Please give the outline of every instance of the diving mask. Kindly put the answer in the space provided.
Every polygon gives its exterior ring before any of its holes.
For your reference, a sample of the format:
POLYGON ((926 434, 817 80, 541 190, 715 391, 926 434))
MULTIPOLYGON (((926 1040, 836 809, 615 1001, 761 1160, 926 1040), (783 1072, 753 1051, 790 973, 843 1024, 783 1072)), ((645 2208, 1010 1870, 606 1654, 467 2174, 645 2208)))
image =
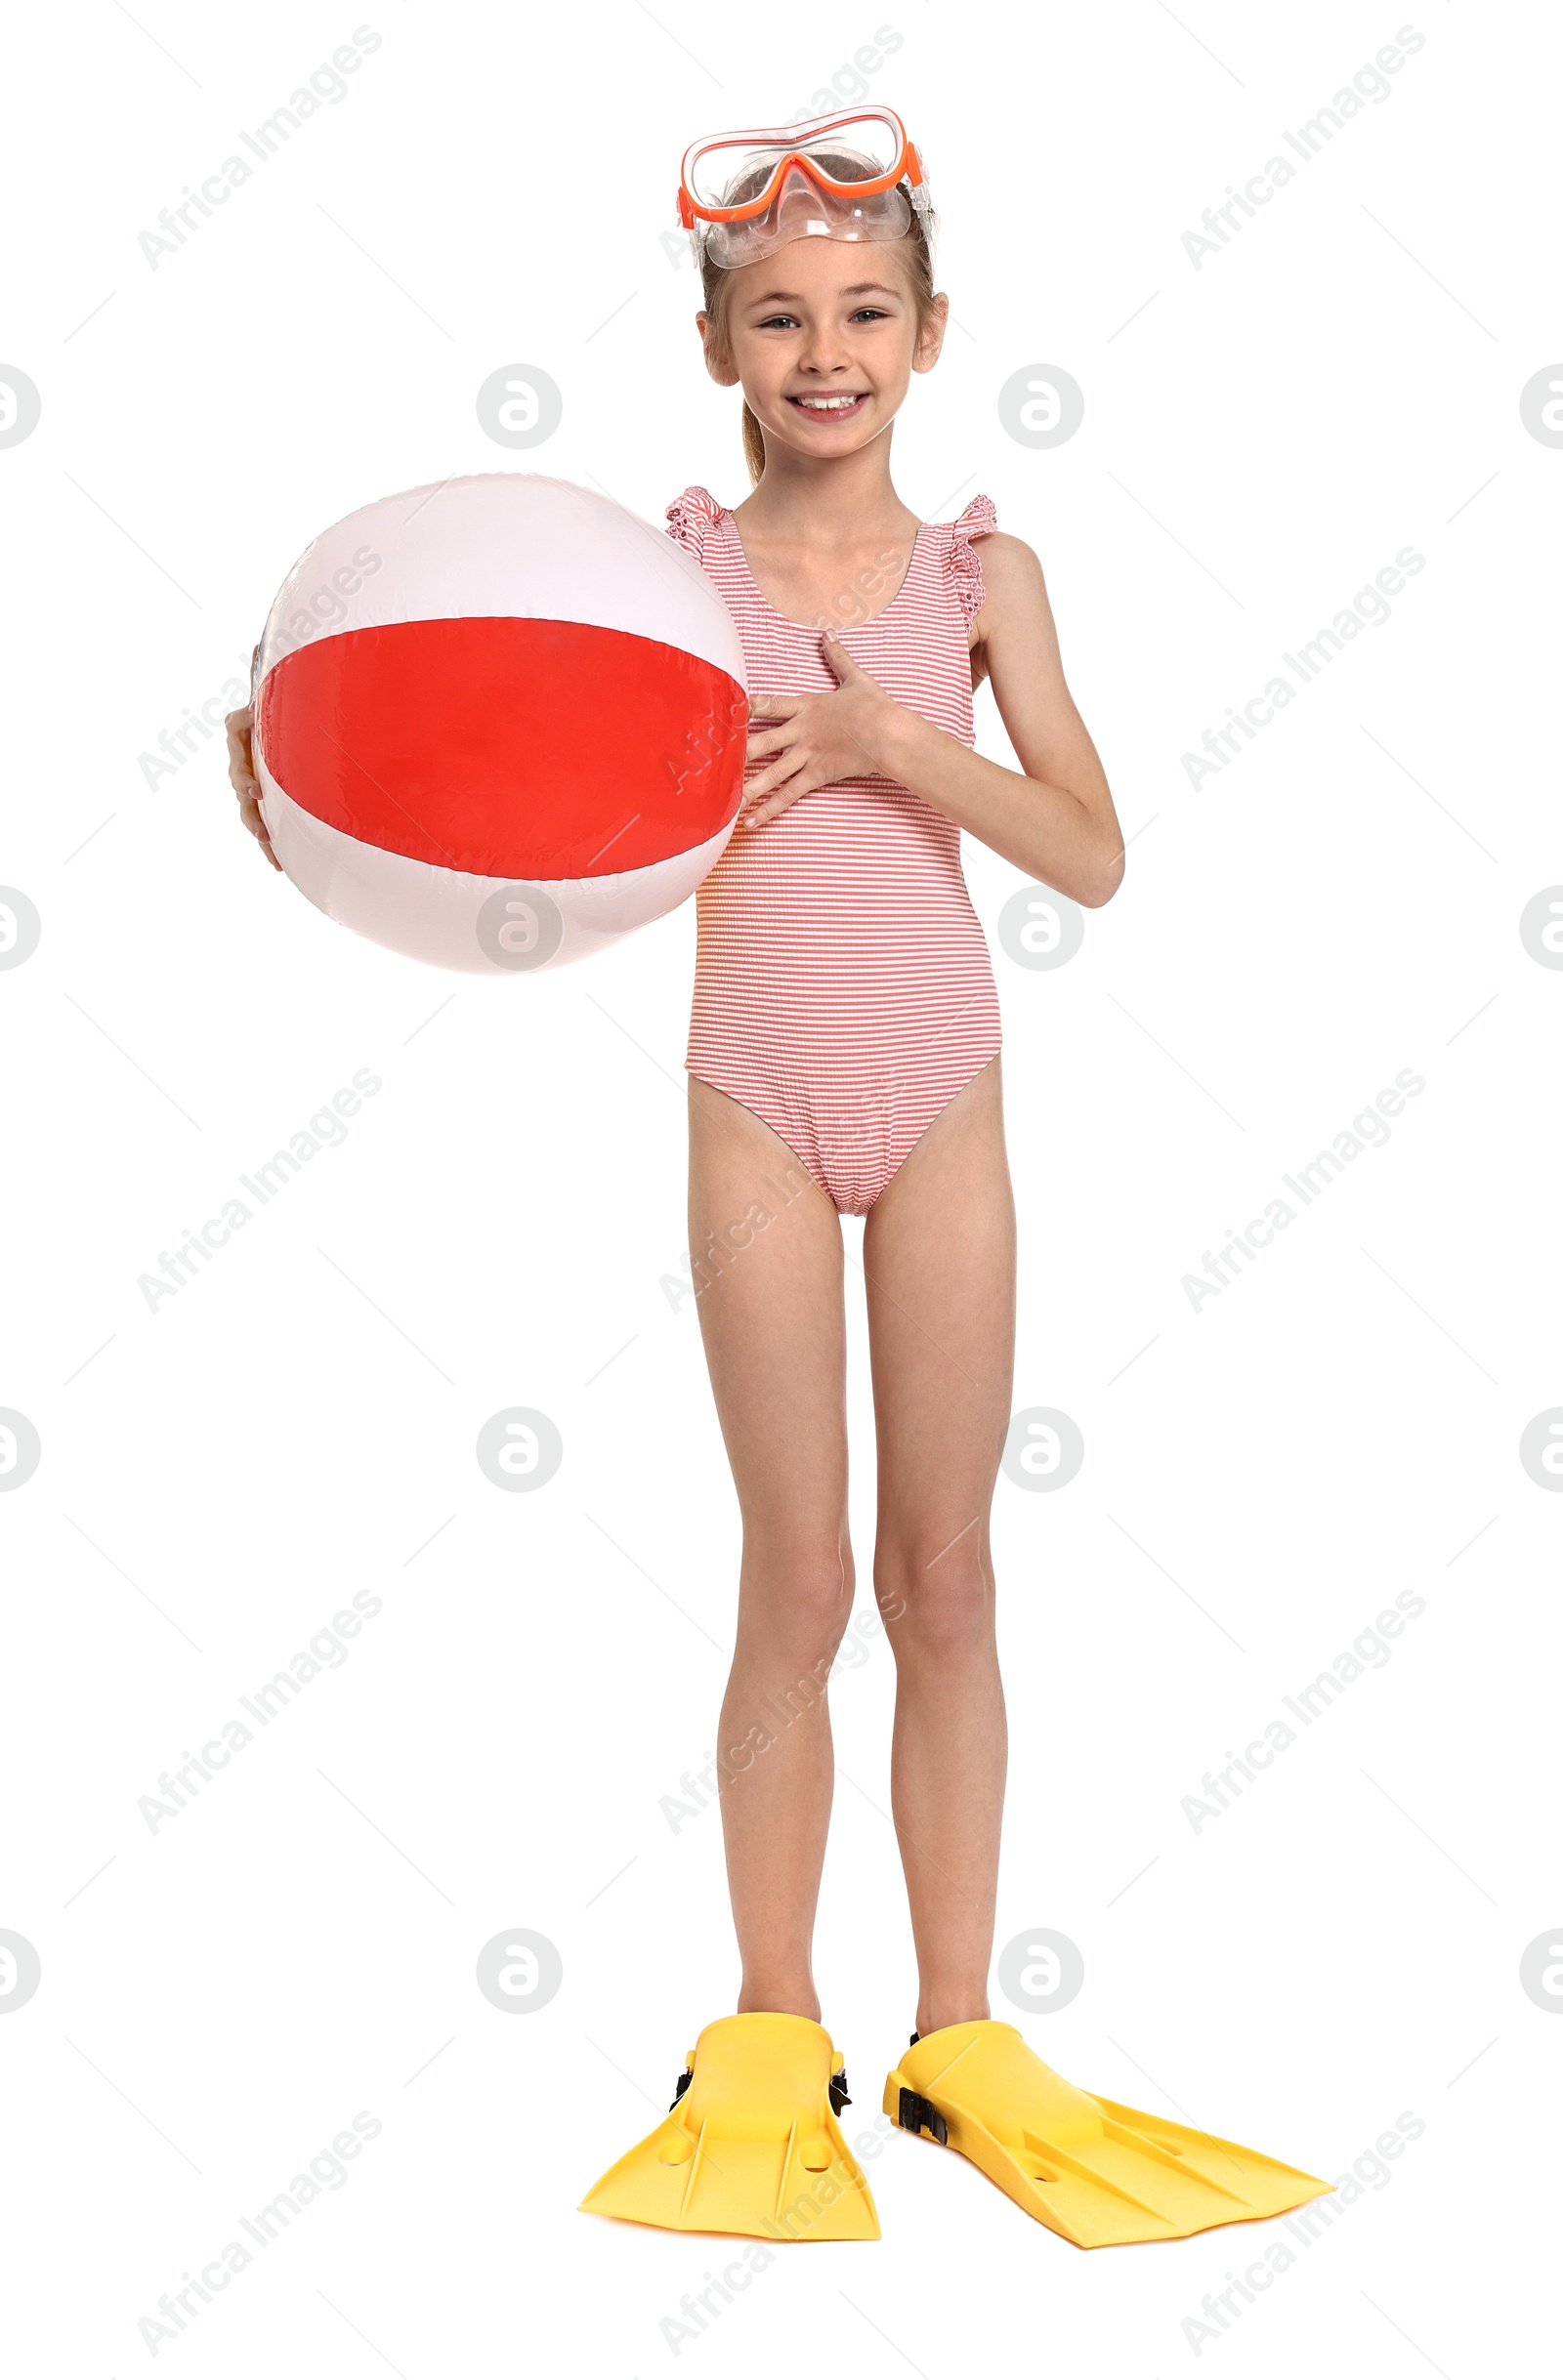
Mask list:
POLYGON ((872 106, 783 127, 712 136, 692 145, 683 160, 678 199, 679 219, 690 234, 697 264, 704 256, 728 271, 760 260, 794 240, 811 235, 872 243, 904 237, 916 214, 926 219, 930 206, 920 156, 894 110, 872 106))

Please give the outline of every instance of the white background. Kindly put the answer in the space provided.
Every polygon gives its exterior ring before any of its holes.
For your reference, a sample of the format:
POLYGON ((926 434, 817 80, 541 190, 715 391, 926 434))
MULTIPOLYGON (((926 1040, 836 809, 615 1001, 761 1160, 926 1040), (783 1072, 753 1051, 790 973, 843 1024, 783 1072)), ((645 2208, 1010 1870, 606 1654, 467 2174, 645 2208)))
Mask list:
MULTIPOLYGON (((13 33, 4 360, 40 387, 40 426, 0 457, 5 544, 4 864, 44 921, 37 954, 0 979, 10 1132, 2 1403, 41 1432, 37 1475, 3 1497, 7 1851, 0 1919, 39 1950, 42 1985, 2 2024, 14 2366, 30 2374, 598 2372, 1013 2371, 1468 2374, 1526 2368, 1556 2218, 1542 2169, 1563 2031, 1519 1986, 1524 1947, 1556 1924, 1557 1499, 1520 1467, 1521 1428, 1562 1399, 1554 1246, 1558 975, 1525 953, 1519 912, 1563 874, 1555 787, 1556 535, 1563 456, 1525 432, 1519 389, 1561 353, 1554 225, 1558 28, 1543 10, 1416 0, 1423 48, 1266 210, 1197 271, 1181 237, 1397 33, 1394 8, 1098 7, 516 10, 374 0, 380 48, 225 208, 153 271, 137 238, 352 34, 353 9, 85 3, 13 33), (693 2339, 660 2328, 727 2251, 576 2214, 577 2196, 663 2108, 684 2051, 736 1986, 714 1809, 672 1830, 658 1804, 708 1752, 732 1627, 738 1526, 690 1302, 668 1302, 684 1244, 681 1065, 694 947, 690 907, 575 973, 492 981, 440 977, 342 933, 271 874, 238 829, 215 740, 149 788, 138 759, 240 671, 276 583, 314 533, 363 501, 456 472, 528 467, 601 484, 649 519, 691 480, 742 496, 736 395, 705 382, 691 326, 695 276, 660 241, 689 138, 801 110, 886 22, 901 45, 866 81, 924 146, 957 329, 896 431, 896 483, 925 519, 986 492, 1044 559, 1074 684, 1133 840, 1126 887, 1058 972, 997 960, 1023 1264, 1017 1401, 1072 1414, 1087 1459, 1056 1494, 1000 1484, 993 1525, 1014 1752, 997 1942, 1048 1925, 1081 1946, 1086 1983, 1067 2012, 1011 2015, 1073 2079, 1337 2177, 1407 2110, 1423 2133, 1225 2333, 1194 2342, 1184 2321, 1280 2229, 1085 2256, 1027 2220, 971 2168, 899 2136, 870 2164, 883 2241, 780 2257, 693 2339), (332 1148, 154 1315, 136 1281, 363 1066, 384 1085, 332 1148), (137 1803, 359 1590, 383 1601, 352 1652, 152 1834, 137 1803), (1179 1281, 1407 1066, 1426 1090, 1236 1283, 1195 1313, 1179 1281), (1426 568, 1225 772, 1193 790, 1179 760, 1409 544, 1426 568), (383 2126, 349 2172, 153 2359, 136 2328, 362 2109, 383 2126), (1180 1805, 1404 1591, 1426 1603, 1392 1652, 1197 1834, 1180 1805), (566 1458, 547 1490, 502 1495, 473 1458, 482 1422, 516 1403, 554 1417, 566 1458), (564 425, 531 456, 494 446, 473 405, 492 370, 528 362, 560 383, 564 425), (565 1983, 546 2008, 504 2015, 475 1987, 479 1948, 519 1926, 558 1945, 565 1983), (1078 435, 1037 452, 1000 426, 1002 382, 1050 362, 1086 392, 1078 435)), ((819 1930, 820 1985, 866 2130, 913 2013, 913 1972, 886 1790, 891 1664, 882 1640, 832 1692, 842 1776, 819 1930)), ((854 1338, 859 1559, 871 1544, 871 1413, 854 1338)), ((974 848, 968 874, 990 938, 1019 877, 974 848)))

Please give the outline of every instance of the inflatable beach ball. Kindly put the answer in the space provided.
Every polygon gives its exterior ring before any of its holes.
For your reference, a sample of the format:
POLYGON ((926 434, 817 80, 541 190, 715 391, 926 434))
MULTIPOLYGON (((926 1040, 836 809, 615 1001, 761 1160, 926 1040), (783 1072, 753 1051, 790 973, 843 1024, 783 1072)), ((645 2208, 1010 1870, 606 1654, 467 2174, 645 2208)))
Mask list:
POLYGON ((255 753, 264 815, 277 860, 308 898, 336 921, 376 941, 431 964, 477 973, 524 972, 570 962, 669 911, 687 898, 721 854, 741 801, 747 708, 741 653, 730 615, 702 571, 673 541, 610 499, 558 479, 487 473, 388 497, 349 516, 307 548, 274 603, 255 660, 255 753))

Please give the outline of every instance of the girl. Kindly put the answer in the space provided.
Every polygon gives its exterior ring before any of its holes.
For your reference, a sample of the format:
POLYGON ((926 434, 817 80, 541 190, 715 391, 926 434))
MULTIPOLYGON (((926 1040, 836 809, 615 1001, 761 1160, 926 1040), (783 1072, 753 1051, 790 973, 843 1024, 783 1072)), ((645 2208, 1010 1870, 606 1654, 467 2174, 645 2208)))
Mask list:
MULTIPOLYGON (((1011 1408, 1016 1226, 1002 1132, 997 1002, 987 948, 960 871, 961 830, 1083 905, 1100 906, 1122 879, 1122 839, 1099 758, 1068 690, 1039 563, 978 496, 953 523, 922 524, 893 489, 890 432, 912 380, 939 359, 949 301, 936 291, 922 166, 891 110, 869 109, 802 126, 701 143, 687 154, 679 204, 702 271, 699 334, 712 378, 743 389, 743 441, 754 491, 733 512, 694 486, 667 509, 671 532, 727 601, 745 651, 752 714, 743 808, 725 854, 697 893, 697 962, 689 1048, 690 1230, 704 1348, 743 1522, 737 1642, 717 1737, 726 1859, 742 1970, 737 2014, 704 2028, 667 2120, 595 2185, 588 2208, 668 2227, 809 2238, 878 2236, 871 2197, 836 2123, 846 2085, 815 1993, 810 1947, 833 1785, 826 1679, 855 1599, 847 1518, 842 1210, 861 1215, 879 1466, 873 1589, 897 1661, 891 1790, 918 1961, 917 2033, 886 2087, 886 2112, 964 2150, 1038 2219, 1079 2241, 1170 2235, 1293 2203, 1324 2186, 1243 2152, 1184 2132, 1076 2093, 987 2011, 1006 1745, 988 1516, 1011 1408), (971 694, 988 679, 1020 768, 976 755, 971 694), (1058 2170, 1020 2145, 1072 2144, 1058 2170)), ((247 824, 264 838, 238 715, 234 780, 247 824)))

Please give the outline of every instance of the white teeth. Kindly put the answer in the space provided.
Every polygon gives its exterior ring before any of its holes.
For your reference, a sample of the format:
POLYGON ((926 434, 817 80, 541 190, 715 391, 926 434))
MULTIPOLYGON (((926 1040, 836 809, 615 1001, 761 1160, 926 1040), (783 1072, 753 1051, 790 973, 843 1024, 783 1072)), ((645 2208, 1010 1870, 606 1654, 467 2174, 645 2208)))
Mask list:
POLYGON ((805 397, 795 400, 807 409, 816 410, 836 410, 845 408, 858 401, 858 396, 847 397, 805 397))

